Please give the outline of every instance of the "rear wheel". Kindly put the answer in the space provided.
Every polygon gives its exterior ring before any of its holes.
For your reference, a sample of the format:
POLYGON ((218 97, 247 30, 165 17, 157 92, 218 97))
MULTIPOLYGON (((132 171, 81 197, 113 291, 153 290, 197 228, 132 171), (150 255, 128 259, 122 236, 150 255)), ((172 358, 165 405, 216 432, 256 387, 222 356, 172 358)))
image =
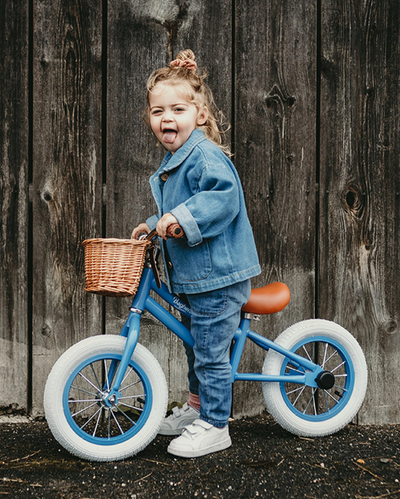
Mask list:
POLYGON ((312 319, 295 324, 286 330, 277 338, 276 343, 293 352, 319 365, 323 369, 313 386, 291 383, 289 377, 294 374, 305 374, 307 370, 278 353, 271 350, 267 353, 263 368, 263 375, 288 375, 288 382, 263 382, 263 394, 268 410, 280 425, 292 433, 304 436, 321 436, 335 433, 351 421, 356 415, 365 397, 368 373, 364 355, 358 343, 350 333, 336 323, 318 319, 312 319))
POLYGON ((44 398, 46 419, 53 434, 60 444, 73 454, 84 459, 99 461, 120 460, 137 453, 149 444, 156 436, 166 412, 167 400, 167 386, 163 372, 158 362, 150 352, 140 344, 137 345, 128 366, 118 393, 111 404, 105 400, 112 387, 114 377, 123 353, 126 340, 119 336, 106 335, 88 338, 78 343, 65 352, 55 364, 47 380, 44 398))

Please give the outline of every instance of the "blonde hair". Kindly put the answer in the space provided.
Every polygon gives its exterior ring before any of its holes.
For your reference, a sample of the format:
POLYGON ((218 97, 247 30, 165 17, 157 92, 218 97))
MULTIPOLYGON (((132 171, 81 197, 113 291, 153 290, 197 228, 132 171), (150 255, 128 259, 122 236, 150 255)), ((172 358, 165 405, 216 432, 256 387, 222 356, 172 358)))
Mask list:
POLYGON ((223 144, 222 137, 230 128, 229 124, 225 123, 223 114, 215 104, 212 92, 210 88, 205 81, 207 74, 199 74, 195 60, 195 55, 189 48, 178 53, 176 60, 172 61, 169 66, 156 70, 149 78, 147 82, 147 105, 143 116, 149 125, 150 95, 158 84, 166 84, 183 86, 183 97, 189 102, 195 105, 199 112, 204 105, 208 110, 207 122, 197 127, 202 130, 207 138, 219 147, 229 156, 231 155, 229 148, 223 144))

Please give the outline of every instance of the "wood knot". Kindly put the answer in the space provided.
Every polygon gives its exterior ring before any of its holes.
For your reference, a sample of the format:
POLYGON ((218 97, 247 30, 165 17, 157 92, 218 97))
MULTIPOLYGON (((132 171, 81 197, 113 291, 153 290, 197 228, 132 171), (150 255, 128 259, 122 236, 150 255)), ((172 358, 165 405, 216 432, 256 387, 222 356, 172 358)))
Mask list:
POLYGON ((393 319, 389 319, 380 324, 379 329, 381 333, 390 334, 390 335, 396 333, 398 330, 398 326, 397 322, 393 319))
POLYGON ((41 335, 45 337, 47 337, 51 336, 52 332, 52 330, 49 324, 45 323, 47 324, 44 324, 41 331, 41 335))
POLYGON ((343 192, 342 200, 345 210, 352 215, 357 218, 361 218, 363 214, 365 206, 365 200, 366 196, 356 185, 351 185, 343 192))
POLYGON ((270 110, 273 108, 280 113, 287 111, 286 110, 294 108, 297 100, 294 96, 287 95, 278 85, 274 85, 273 87, 264 98, 265 105, 268 110, 270 110))

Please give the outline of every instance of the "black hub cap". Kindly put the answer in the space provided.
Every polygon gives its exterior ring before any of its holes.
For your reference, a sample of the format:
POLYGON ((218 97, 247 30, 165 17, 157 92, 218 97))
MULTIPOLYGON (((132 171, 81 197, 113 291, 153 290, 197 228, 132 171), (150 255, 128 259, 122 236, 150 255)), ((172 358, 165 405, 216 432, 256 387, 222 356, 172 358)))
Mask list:
POLYGON ((324 389, 329 389, 333 387, 335 382, 335 379, 333 374, 329 371, 324 371, 319 374, 316 379, 316 382, 319 388, 324 389))

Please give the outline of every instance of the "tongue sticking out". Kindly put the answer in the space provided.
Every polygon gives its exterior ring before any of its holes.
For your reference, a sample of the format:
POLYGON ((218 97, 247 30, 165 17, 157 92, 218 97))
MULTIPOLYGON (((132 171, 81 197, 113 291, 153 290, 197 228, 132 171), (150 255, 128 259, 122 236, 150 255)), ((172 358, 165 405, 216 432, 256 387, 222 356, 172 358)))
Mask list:
POLYGON ((177 134, 177 132, 172 130, 165 130, 163 134, 163 139, 165 143, 173 143, 177 134))

